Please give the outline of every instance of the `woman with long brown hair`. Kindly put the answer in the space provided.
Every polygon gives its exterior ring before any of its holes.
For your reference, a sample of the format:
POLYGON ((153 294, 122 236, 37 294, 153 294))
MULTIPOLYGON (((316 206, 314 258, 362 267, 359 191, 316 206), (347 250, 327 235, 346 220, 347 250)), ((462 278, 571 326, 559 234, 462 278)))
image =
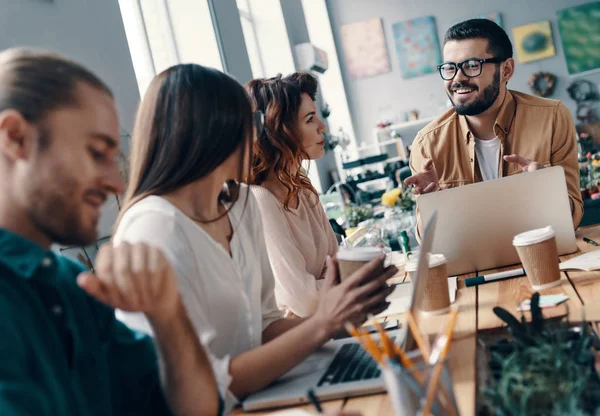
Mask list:
POLYGON ((255 111, 264 112, 265 126, 253 146, 254 159, 250 183, 257 186, 251 187, 261 210, 267 247, 276 283, 276 298, 279 307, 294 315, 301 317, 309 316, 315 311, 324 282, 327 256, 334 256, 337 251, 337 242, 324 210, 319 201, 318 195, 302 167, 302 161, 319 159, 324 155, 325 125, 319 118, 315 105, 318 81, 308 73, 295 73, 286 77, 253 80, 245 86, 252 99, 255 111))
MULTIPOLYGON (((384 268, 382 259, 375 260, 342 284, 336 285, 336 262, 329 260, 328 285, 315 312, 308 320, 284 319, 274 300, 274 281, 266 250, 258 206, 247 186, 239 183, 249 174, 254 120, 250 102, 241 85, 230 77, 216 70, 193 64, 173 66, 160 74, 151 83, 139 109, 132 139, 130 181, 114 238, 114 244, 143 242, 161 249, 176 271, 183 300, 195 329, 210 355, 219 388, 227 409, 248 394, 264 387, 288 371, 343 328, 344 321, 364 322, 367 313, 381 311, 386 307, 385 298, 390 292, 384 281, 394 273, 394 268, 384 268)), ((149 331, 145 318, 139 315, 120 312, 119 317, 130 326, 149 331)))

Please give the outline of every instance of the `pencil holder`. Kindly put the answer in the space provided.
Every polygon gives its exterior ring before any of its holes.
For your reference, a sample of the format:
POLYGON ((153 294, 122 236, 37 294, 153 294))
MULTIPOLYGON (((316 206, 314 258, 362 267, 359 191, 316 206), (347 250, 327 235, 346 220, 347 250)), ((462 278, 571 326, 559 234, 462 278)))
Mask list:
MULTIPOLYGON (((390 362, 381 366, 382 373, 395 416, 413 416, 421 413, 426 401, 427 389, 434 373, 435 366, 424 362, 420 353, 418 351, 407 354, 415 364, 410 368, 404 367, 398 363, 390 362)), ((447 365, 447 359, 441 362, 442 369, 437 385, 435 398, 431 407, 431 413, 437 416, 444 415, 459 415, 454 394, 451 375, 447 365)))

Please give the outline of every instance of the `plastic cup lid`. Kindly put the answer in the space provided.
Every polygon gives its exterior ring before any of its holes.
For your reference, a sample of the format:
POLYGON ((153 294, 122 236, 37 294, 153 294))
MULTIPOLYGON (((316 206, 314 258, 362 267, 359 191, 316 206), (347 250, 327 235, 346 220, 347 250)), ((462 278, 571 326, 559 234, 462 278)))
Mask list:
POLYGON ((351 261, 370 261, 384 252, 382 249, 374 247, 340 247, 338 251, 336 256, 338 260, 351 261))
POLYGON ((548 226, 543 228, 532 230, 516 235, 513 239, 513 246, 525 246, 542 242, 547 240, 555 236, 555 232, 552 226, 548 226))
MULTIPOLYGON (((447 264, 447 260, 443 254, 431 254, 429 257, 429 268, 434 268, 443 264, 447 264)), ((410 260, 405 267, 405 271, 412 272, 416 271, 418 263, 418 257, 417 257, 410 260)))

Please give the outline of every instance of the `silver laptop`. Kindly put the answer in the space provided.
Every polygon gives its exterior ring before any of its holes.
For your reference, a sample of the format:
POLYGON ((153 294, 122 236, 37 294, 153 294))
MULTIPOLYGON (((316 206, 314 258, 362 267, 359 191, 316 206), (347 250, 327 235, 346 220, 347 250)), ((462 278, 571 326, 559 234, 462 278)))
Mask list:
POLYGON ((421 217, 424 221, 437 211, 439 226, 433 244, 433 252, 444 254, 448 260, 448 275, 454 275, 490 269, 520 263, 517 253, 512 244, 513 237, 522 232, 551 225, 555 231, 559 255, 567 254, 576 251, 575 236, 563 167, 556 166, 535 171, 432 193, 420 196, 417 202, 421 217))
MULTIPOLYGON (((308 403, 306 392, 312 388, 319 400, 330 400, 384 392, 385 385, 377 364, 362 348, 359 342, 352 337, 330 341, 285 375, 261 391, 248 396, 243 403, 244 410, 248 411, 308 403)), ((428 259, 435 231, 436 217, 434 213, 425 228, 420 254, 410 307, 415 313, 424 292, 428 269, 428 259)), ((407 337, 404 329, 386 331, 396 343, 403 344, 408 351, 412 349, 412 337, 407 337)))

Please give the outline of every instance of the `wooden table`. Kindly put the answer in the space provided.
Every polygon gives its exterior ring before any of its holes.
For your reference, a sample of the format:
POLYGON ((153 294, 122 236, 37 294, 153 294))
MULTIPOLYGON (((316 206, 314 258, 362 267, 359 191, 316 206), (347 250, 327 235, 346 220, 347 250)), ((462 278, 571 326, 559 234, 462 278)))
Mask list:
MULTIPOLYGON (((476 275, 473 273, 459 276, 456 303, 460 308, 450 352, 449 364, 454 383, 454 390, 461 415, 467 416, 476 415, 476 339, 478 331, 502 326, 502 322, 493 314, 492 309, 496 306, 502 306, 514 314, 518 305, 534 293, 526 277, 512 279, 468 288, 464 287, 464 278, 476 275)), ((552 294, 563 293, 569 296, 568 304, 571 320, 580 320, 583 311, 587 320, 595 322, 600 321, 600 272, 567 271, 562 273, 561 285, 541 292, 541 294, 552 294)), ((360 411, 365 416, 394 416, 388 396, 384 393, 368 396, 324 402, 323 407, 328 411, 343 409, 360 411)), ((578 251, 573 254, 561 257, 562 262, 579 254, 600 248, 584 242, 582 238, 586 236, 600 243, 600 227, 592 227, 576 231, 578 251)), ((445 323, 446 316, 419 318, 419 326, 422 332, 434 337, 445 323)), ((564 308, 550 308, 543 311, 545 317, 560 315, 564 313, 564 308)), ((495 270, 479 271, 481 275, 515 268, 520 266, 515 266, 495 270)), ((239 410, 233 414, 265 415, 273 412, 260 412, 244 413, 239 410)), ((311 406, 301 406, 300 409, 311 410, 311 406)), ((404 318, 398 317, 402 323, 404 318)))

